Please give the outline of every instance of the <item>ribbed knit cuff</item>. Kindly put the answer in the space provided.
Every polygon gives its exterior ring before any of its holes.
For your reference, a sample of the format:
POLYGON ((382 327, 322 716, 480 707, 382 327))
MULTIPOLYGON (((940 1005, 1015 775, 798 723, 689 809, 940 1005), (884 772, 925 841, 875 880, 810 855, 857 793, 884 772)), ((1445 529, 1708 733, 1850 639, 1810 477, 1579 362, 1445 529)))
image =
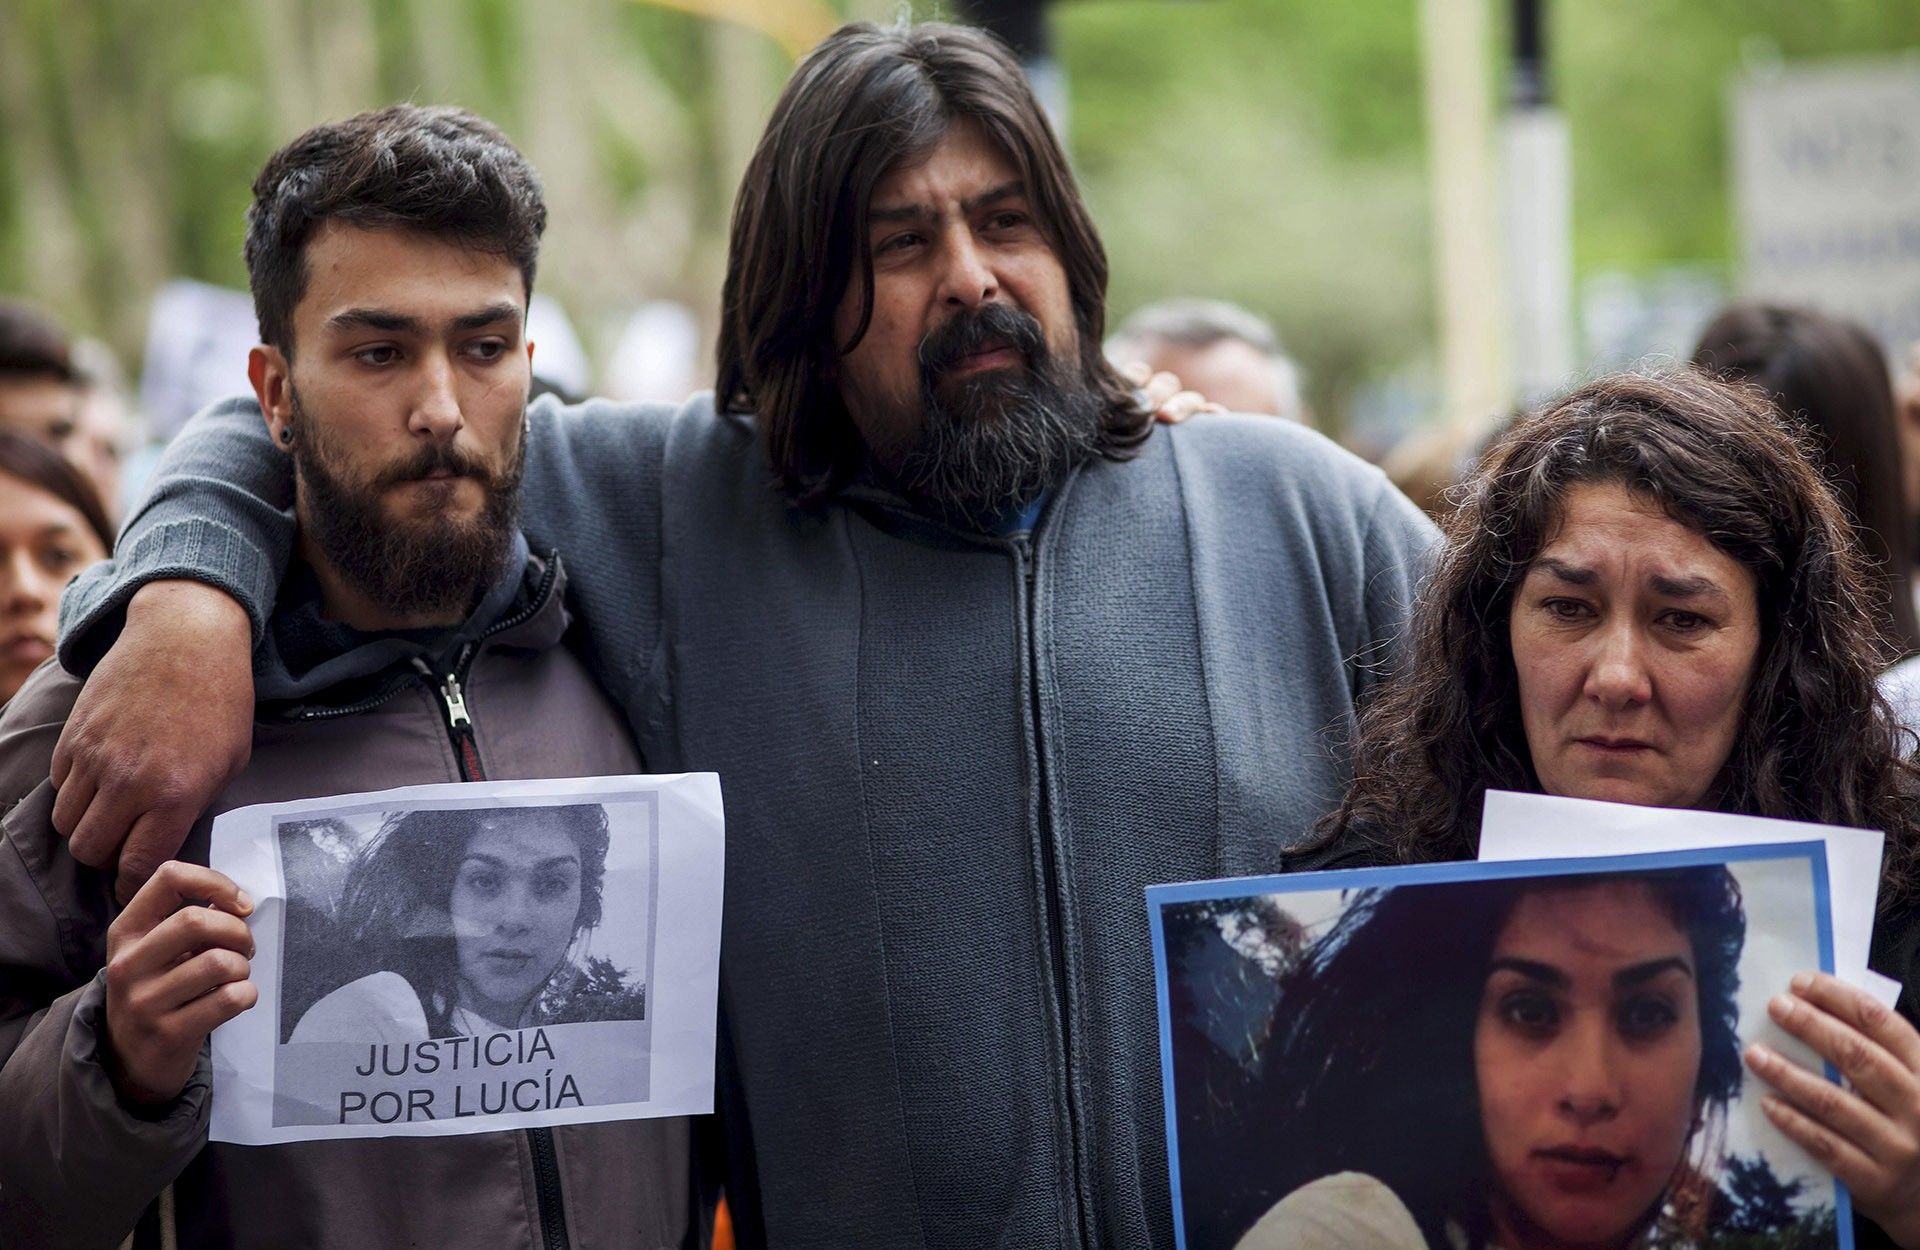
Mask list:
POLYGON ((61 600, 59 658, 63 668, 84 678, 119 637, 130 598, 145 584, 166 579, 193 579, 226 592, 242 605, 250 618, 253 642, 257 647, 277 589, 278 573, 271 560, 239 531, 202 517, 164 523, 140 535, 131 547, 83 572, 69 587, 61 600))

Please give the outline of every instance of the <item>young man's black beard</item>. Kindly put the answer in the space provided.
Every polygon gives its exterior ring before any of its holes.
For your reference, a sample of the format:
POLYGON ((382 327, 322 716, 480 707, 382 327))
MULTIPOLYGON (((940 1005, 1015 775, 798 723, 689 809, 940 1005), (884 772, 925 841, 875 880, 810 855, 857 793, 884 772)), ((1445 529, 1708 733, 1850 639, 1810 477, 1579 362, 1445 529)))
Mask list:
POLYGON ((1050 353, 1037 319, 1007 305, 991 304, 955 316, 929 334, 920 345, 922 424, 918 439, 889 466, 898 489, 936 514, 978 529, 987 530, 1049 491, 1098 449, 1105 412, 1103 400, 1050 353), (997 342, 1016 351, 1025 368, 995 369, 957 380, 944 377, 952 364, 997 342))
POLYGON ((313 540, 341 578, 384 609, 404 616, 466 615, 500 575, 517 526, 525 447, 523 438, 507 468, 497 476, 447 444, 428 444, 402 464, 387 467, 372 481, 361 485, 344 479, 331 468, 340 459, 294 399, 294 461, 306 502, 304 519, 313 540), (486 494, 482 510, 469 521, 391 519, 382 501, 386 486, 423 477, 437 469, 475 478, 486 494))

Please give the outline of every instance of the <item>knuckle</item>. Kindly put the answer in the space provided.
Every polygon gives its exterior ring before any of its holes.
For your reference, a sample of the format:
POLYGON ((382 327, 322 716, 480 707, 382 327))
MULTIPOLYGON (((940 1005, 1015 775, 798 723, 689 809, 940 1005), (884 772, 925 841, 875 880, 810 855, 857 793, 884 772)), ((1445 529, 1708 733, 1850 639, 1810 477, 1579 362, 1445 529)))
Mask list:
POLYGON ((125 953, 117 954, 109 959, 105 968, 106 980, 109 988, 124 992, 134 983, 136 974, 131 966, 131 959, 125 953))

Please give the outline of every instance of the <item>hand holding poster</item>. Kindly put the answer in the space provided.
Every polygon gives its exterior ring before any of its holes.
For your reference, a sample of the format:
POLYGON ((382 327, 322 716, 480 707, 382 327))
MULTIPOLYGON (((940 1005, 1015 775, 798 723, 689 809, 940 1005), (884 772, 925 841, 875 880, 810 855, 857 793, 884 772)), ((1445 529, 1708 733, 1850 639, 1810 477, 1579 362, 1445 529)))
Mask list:
POLYGON ((1678 1247, 1852 1247, 1847 1195, 1821 1167, 1767 1126, 1740 1054, 1755 1039, 1819 1070, 1809 1051, 1768 1020, 1765 1000, 1797 970, 1833 967, 1825 859, 1818 843, 1547 862, 1464 864, 1293 875, 1148 889, 1161 994, 1163 1066, 1177 1237, 1181 1246, 1249 1250, 1525 1250, 1571 1244, 1678 1247))
POLYGON ((711 1111, 723 849, 720 791, 712 774, 426 786, 240 809, 221 815, 213 829, 211 863, 253 896, 257 1006, 214 1032, 213 1140, 250 1144, 344 1137, 445 1134, 711 1111))

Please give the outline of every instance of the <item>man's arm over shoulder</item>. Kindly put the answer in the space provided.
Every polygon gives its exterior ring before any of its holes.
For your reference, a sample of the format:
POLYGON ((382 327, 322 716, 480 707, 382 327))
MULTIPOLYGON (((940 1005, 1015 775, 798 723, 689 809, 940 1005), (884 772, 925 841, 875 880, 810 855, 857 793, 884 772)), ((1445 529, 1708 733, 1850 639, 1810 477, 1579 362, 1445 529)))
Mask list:
POLYGON ((157 580, 190 579, 221 589, 245 607, 258 640, 294 545, 293 480, 290 458, 274 446, 252 397, 222 401, 194 418, 172 443, 159 463, 147 497, 124 525, 112 559, 83 572, 62 598, 60 660, 71 672, 86 675, 118 638, 129 600, 144 586, 157 580))
POLYGON ((1369 639, 1367 650, 1356 657, 1356 698, 1361 696, 1400 669, 1411 647, 1410 620, 1417 600, 1438 556, 1441 536, 1426 514, 1381 474, 1376 499, 1367 521, 1363 541, 1363 592, 1369 639))
POLYGON ((663 483, 668 444, 676 428, 717 421, 709 396, 697 395, 680 407, 589 401, 569 408, 545 398, 530 406, 523 525, 536 552, 558 548, 567 566, 570 597, 586 628, 590 663, 596 676, 620 702, 625 700, 650 648, 658 609, 663 483))
POLYGON ((121 1103, 104 1063, 106 992, 100 966, 111 909, 106 881, 71 859, 52 827, 48 762, 58 733, 80 687, 77 680, 49 664, 36 673, 0 716, 0 972, 0 1120, 9 1130, 0 1136, 0 1228, 8 1229, 7 1246, 113 1245, 123 1238, 147 1203, 189 1162, 204 1143, 210 1073, 204 1063, 178 1100, 138 1115, 121 1103))

